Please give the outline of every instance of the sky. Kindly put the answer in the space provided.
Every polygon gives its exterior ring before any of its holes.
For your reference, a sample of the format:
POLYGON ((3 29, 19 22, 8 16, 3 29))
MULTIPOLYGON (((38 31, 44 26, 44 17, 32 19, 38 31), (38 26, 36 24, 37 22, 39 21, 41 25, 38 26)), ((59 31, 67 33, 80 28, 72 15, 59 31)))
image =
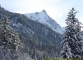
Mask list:
POLYGON ((76 19, 77 17, 79 21, 83 23, 83 0, 0 0, 0 5, 6 9, 7 10, 11 12, 14 12, 23 14, 30 13, 41 12, 39 11, 45 10, 49 16, 55 20, 58 24, 60 24, 61 27, 65 27, 66 26, 65 21, 67 17, 68 13, 73 6, 77 12, 78 10, 77 16, 76 14, 76 19))

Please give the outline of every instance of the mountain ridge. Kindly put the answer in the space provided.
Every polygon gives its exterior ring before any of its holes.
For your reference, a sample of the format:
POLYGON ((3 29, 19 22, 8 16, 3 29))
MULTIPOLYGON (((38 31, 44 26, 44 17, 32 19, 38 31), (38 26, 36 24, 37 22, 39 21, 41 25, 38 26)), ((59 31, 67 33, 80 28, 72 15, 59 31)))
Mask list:
POLYGON ((61 27, 56 21, 49 16, 45 10, 41 10, 43 11, 38 12, 25 14, 27 17, 35 21, 37 21, 45 25, 46 25, 52 29, 54 30, 52 31, 55 31, 61 34, 63 34, 65 30, 65 28, 61 27))

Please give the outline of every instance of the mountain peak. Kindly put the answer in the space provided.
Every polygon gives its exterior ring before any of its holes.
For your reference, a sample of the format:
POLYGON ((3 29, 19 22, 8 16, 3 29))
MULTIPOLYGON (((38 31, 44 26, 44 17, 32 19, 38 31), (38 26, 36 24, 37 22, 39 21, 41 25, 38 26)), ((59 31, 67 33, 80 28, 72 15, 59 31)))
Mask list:
POLYGON ((44 11, 43 9, 42 12, 46 13, 45 9, 44 11))
POLYGON ((35 12, 35 15, 39 15, 46 16, 47 14, 45 10, 43 10, 39 12, 35 12))
POLYGON ((47 11, 43 10, 42 11, 34 13, 26 14, 27 17, 31 19, 39 22, 44 24, 45 25, 46 25, 51 28, 55 31, 61 33, 60 30, 61 32, 61 27, 60 26, 54 19, 50 18, 50 16, 45 12, 47 11))

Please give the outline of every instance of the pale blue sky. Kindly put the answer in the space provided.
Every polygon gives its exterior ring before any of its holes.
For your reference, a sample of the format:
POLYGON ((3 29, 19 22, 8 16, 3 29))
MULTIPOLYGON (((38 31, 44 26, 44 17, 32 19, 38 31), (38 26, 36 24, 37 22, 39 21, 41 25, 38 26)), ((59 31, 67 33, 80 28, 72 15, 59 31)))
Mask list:
POLYGON ((43 10, 43 9, 46 10, 47 14, 52 18, 59 24, 61 24, 59 25, 63 27, 67 24, 65 24, 65 20, 70 9, 73 7, 78 11, 80 11, 76 14, 78 15, 76 16, 79 20, 79 21, 83 23, 83 0, 0 0, 0 2, 1 6, 5 8, 7 10, 12 11, 10 12, 24 13, 30 13, 39 12, 43 10))

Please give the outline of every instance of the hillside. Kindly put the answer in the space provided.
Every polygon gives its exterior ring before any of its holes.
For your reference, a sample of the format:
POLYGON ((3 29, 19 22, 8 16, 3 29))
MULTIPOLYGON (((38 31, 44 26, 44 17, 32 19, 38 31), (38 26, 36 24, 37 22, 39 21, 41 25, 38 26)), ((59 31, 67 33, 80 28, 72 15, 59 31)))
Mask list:
POLYGON ((14 13, 10 12, 6 10, 2 7, 0 7, 0 19, 2 19, 4 14, 6 14, 7 15, 9 20, 10 20, 11 24, 9 25, 16 30, 17 30, 17 31, 19 34, 21 43, 24 44, 22 46, 24 47, 19 49, 21 50, 18 50, 22 53, 20 54, 23 54, 23 58, 26 57, 24 58, 30 57, 32 59, 36 58, 35 57, 39 60, 43 57, 58 57, 58 54, 60 50, 60 43, 62 39, 62 35, 52 30, 52 29, 45 25, 36 21, 34 21, 30 19, 26 16, 22 14, 14 13))

